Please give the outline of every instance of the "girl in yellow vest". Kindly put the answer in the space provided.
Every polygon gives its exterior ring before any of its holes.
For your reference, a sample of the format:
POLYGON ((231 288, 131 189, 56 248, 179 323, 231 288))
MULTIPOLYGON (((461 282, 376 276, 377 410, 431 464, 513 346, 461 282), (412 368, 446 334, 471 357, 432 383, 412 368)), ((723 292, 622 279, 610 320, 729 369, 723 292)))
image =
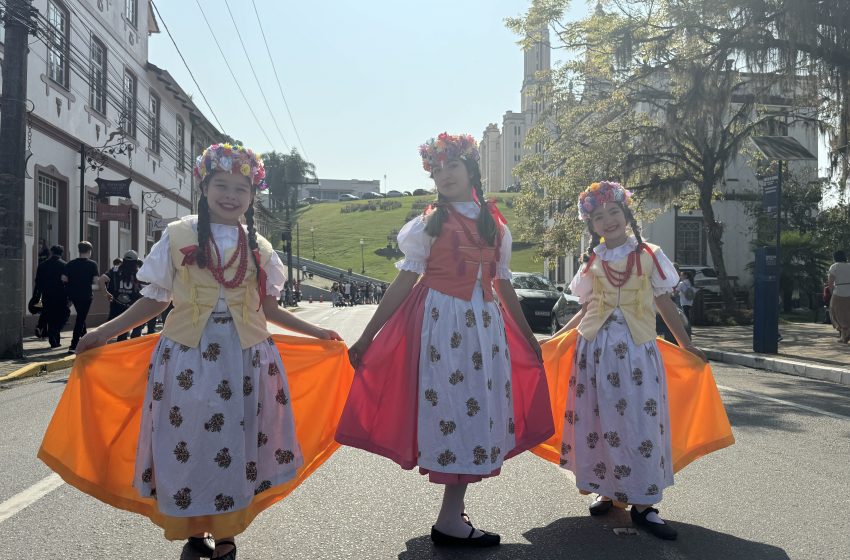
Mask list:
POLYGON ((673 484, 673 473, 687 461, 732 442, 731 432, 711 374, 700 373, 706 358, 703 352, 692 345, 670 296, 679 280, 673 265, 659 247, 644 242, 629 205, 631 193, 616 182, 594 183, 581 194, 578 205, 580 217, 586 222, 592 239, 588 260, 571 281, 570 290, 581 299, 582 309, 543 349, 550 387, 553 391, 553 413, 564 424, 558 459, 562 467, 575 473, 576 483, 581 492, 598 494, 589 511, 593 515, 603 515, 611 509, 614 500, 631 505, 631 521, 661 539, 676 539, 677 531, 663 521, 654 505, 661 501, 664 489, 673 484), (673 450, 667 374, 655 333, 655 310, 659 312, 682 349, 691 354, 683 359, 700 362, 688 364, 697 372, 689 378, 703 381, 718 418, 711 425, 720 427, 721 435, 709 437, 708 443, 686 451, 673 450), (567 332, 577 328, 578 337, 567 332))
POLYGON ((141 292, 144 297, 123 314, 87 334, 78 344, 78 353, 106 344, 107 340, 161 313, 173 300, 174 306, 151 358, 137 449, 134 486, 140 495, 156 499, 157 512, 148 515, 164 528, 168 539, 189 539, 188 546, 204 557, 235 559, 234 535, 242 531, 258 512, 274 503, 279 486, 292 479, 305 461, 295 431, 290 389, 279 352, 266 329, 266 320, 318 339, 341 340, 338 334, 304 321, 278 307, 277 300, 284 282, 284 267, 268 241, 255 232, 254 205, 256 191, 265 187, 263 161, 248 148, 225 144, 209 146, 193 168, 201 189, 198 216, 189 216, 169 225, 161 240, 152 249, 137 277, 148 284, 141 292))

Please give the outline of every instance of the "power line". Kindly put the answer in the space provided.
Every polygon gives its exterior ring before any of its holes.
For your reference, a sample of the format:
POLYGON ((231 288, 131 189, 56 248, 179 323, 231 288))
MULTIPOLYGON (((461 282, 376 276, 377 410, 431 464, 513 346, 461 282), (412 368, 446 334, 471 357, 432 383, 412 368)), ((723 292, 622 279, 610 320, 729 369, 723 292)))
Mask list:
POLYGON ((302 142, 296 126, 280 81, 274 60, 271 54, 258 11, 254 0, 252 0, 252 4, 261 32, 262 37, 270 60, 280 93, 287 111, 291 123, 298 140, 299 145, 304 153, 305 158, 309 159, 307 152, 302 142))
POLYGON ((252 63, 251 58, 246 48, 237 25, 235 19, 229 6, 229 1, 225 0, 224 2, 231 20, 233 24, 247 61, 257 84, 261 94, 275 126, 288 152, 289 146, 279 126, 268 101, 265 95, 264 90, 258 78, 252 63))
POLYGON ((199 92, 219 127, 222 133, 226 135, 226 132, 214 112, 211 105, 204 94, 187 63, 182 53, 176 43, 166 23, 157 8, 153 0, 150 3, 160 21, 162 22, 167 34, 188 72, 199 92))
POLYGON ((198 0, 195 0, 196 4, 219 51, 232 78, 244 101, 246 106, 249 110, 258 126, 273 150, 275 150, 274 146, 268 135, 262 126, 258 118, 240 85, 238 80, 235 75, 223 50, 220 45, 202 8, 198 0))

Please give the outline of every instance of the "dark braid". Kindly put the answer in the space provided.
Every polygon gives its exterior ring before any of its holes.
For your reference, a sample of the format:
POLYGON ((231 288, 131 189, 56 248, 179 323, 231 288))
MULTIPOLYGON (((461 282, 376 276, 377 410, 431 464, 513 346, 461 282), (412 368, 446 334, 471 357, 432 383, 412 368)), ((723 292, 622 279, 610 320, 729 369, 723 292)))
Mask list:
POLYGON ((630 208, 626 207, 619 203, 622 208, 626 218, 627 222, 630 225, 637 242, 636 252, 640 253, 640 248, 643 243, 643 240, 641 236, 641 231, 639 226, 633 213, 630 208))
POLYGON ((435 208, 426 218, 426 225, 425 232, 431 237, 436 238, 440 235, 444 223, 448 217, 448 210, 446 206, 448 203, 444 201, 442 196, 438 192, 436 201, 434 204, 435 208))
POLYGON ((476 161, 463 159, 463 161, 469 173, 471 182, 479 201, 480 206, 480 210, 477 222, 477 227, 479 235, 488 245, 493 246, 495 245, 497 230, 497 226, 489 207, 484 197, 480 170, 476 161))
POLYGON ((584 259, 585 262, 591 258, 594 254, 594 248, 600 244, 601 238, 593 229, 592 221, 588 220, 587 225, 588 230, 591 236, 591 242, 586 252, 584 259))
MULTIPOLYGON (((198 240, 198 249, 196 252, 196 262, 199 268, 206 268, 207 264, 206 254, 205 250, 208 244, 210 233, 210 223, 209 208, 207 198, 202 187, 202 193, 198 205, 198 224, 197 228, 198 240)), ((206 179, 202 186, 203 187, 209 182, 206 179)), ((208 178, 213 176, 209 174, 208 178)))
MULTIPOLYGON (((254 223, 254 215, 255 211, 254 206, 254 198, 245 213, 246 223, 248 231, 248 242, 251 253, 257 272, 257 279, 259 284, 261 266, 255 249, 258 249, 257 235, 254 223)), ((261 298, 265 296, 265 294, 260 294, 261 298)))

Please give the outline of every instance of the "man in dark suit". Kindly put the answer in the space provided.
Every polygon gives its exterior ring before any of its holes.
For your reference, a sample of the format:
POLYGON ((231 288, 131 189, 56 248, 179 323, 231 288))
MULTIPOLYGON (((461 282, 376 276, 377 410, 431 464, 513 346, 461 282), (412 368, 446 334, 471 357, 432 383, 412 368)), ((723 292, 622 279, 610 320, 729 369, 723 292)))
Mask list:
POLYGON ((46 319, 48 340, 52 349, 60 346, 60 333, 69 315, 67 295, 62 279, 65 269, 66 263, 62 258, 65 249, 60 245, 55 245, 50 248, 50 258, 38 265, 36 276, 36 288, 42 293, 42 313, 46 319))
POLYGON ((86 319, 93 299, 92 284, 99 275, 97 264, 90 258, 92 253, 92 245, 87 241, 83 241, 78 244, 79 257, 67 263, 63 277, 66 287, 66 292, 76 311, 76 319, 69 353, 73 353, 80 338, 86 334, 86 319))

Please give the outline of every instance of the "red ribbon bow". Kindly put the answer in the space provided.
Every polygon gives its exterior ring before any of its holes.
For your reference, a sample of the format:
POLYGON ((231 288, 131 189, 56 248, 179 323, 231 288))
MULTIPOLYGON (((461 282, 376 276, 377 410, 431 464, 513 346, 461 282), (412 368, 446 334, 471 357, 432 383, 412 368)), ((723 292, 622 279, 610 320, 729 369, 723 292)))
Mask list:
POLYGON ((180 251, 184 256, 181 265, 184 266, 192 265, 196 264, 197 260, 196 258, 198 249, 198 245, 192 245, 181 248, 180 251))

